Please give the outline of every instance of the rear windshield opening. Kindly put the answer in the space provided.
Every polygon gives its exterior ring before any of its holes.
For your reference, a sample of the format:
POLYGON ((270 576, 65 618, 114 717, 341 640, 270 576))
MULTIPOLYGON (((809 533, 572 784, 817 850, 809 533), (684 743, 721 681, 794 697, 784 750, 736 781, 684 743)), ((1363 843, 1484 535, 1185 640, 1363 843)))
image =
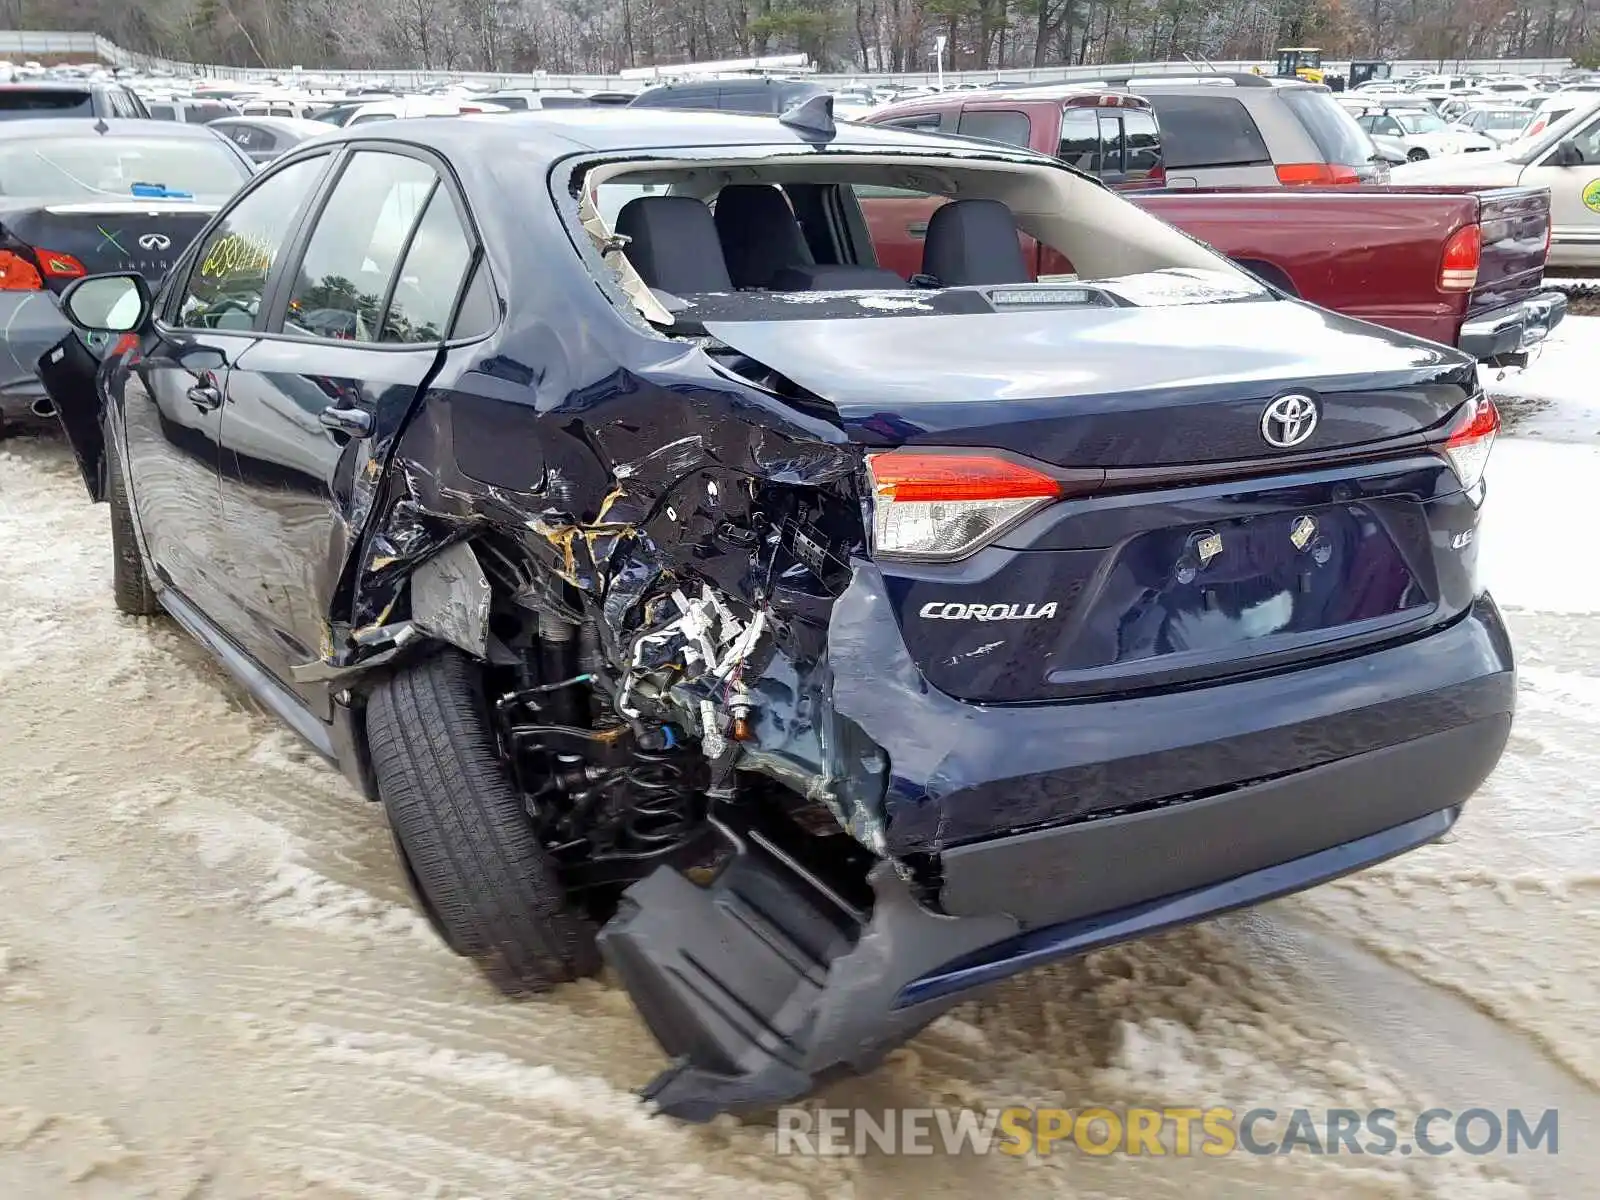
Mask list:
POLYGON ((773 320, 1159 305, 1274 298, 1259 282, 1103 187, 1050 163, 843 153, 797 155, 786 150, 745 160, 602 163, 578 170, 572 185, 584 231, 637 311, 656 325, 691 334, 707 320, 773 320))

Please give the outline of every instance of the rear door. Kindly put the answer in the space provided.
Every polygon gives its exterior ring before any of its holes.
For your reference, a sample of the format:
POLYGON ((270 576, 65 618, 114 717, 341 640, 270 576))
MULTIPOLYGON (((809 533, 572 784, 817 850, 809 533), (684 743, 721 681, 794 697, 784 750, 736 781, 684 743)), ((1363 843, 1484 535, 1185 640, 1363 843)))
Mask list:
MULTIPOLYGON (((288 687, 293 667, 323 657, 332 634, 326 623, 333 593, 362 518, 352 509, 352 482, 382 457, 416 395, 438 366, 450 319, 470 266, 474 243, 464 205, 430 156, 391 146, 357 149, 346 155, 336 181, 299 239, 275 294, 269 330, 233 365, 221 430, 224 517, 228 527, 229 582, 238 619, 235 637, 288 687)), ((328 716, 325 685, 295 688, 314 713, 328 716)))
POLYGON ((297 218, 329 160, 322 156, 300 161, 262 181, 235 202, 182 264, 182 283, 162 299, 159 316, 122 378, 121 404, 126 464, 135 513, 156 573, 219 624, 225 623, 228 588, 222 577, 219 439, 223 400, 232 366, 253 342, 271 267, 296 226, 297 218))

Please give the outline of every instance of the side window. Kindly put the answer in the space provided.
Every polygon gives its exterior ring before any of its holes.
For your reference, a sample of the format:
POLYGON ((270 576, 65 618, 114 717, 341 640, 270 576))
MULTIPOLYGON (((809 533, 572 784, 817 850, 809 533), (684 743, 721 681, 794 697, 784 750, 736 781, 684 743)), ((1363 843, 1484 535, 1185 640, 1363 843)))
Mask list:
POLYGON ((938 112, 927 112, 896 117, 876 123, 888 127, 935 132, 941 128, 942 114, 938 112))
POLYGON ((1070 107, 1063 110, 1058 157, 1067 164, 1084 172, 1097 175, 1100 170, 1100 140, 1097 111, 1083 107, 1070 107))
POLYGON ((1270 164, 1272 159, 1256 124, 1243 103, 1233 97, 1166 95, 1149 95, 1162 130, 1164 159, 1169 170, 1175 169, 1270 164))
POLYGON ((1020 111, 980 110, 968 110, 961 113, 956 130, 960 135, 1005 143, 1026 148, 1031 143, 1031 124, 1027 115, 1020 111))
POLYGON ((193 260, 189 279, 176 299, 171 318, 177 326, 188 328, 249 330, 254 324, 273 264, 329 158, 325 155, 301 160, 268 177, 233 206, 211 232, 193 260))
POLYGON ((1600 164, 1600 119, 1593 121, 1585 128, 1573 135, 1571 139, 1583 156, 1583 162, 1587 165, 1600 164))
POLYGON ((396 118, 392 114, 388 114, 379 112, 381 113, 371 113, 365 114, 355 117, 348 122, 349 125, 355 125, 380 121, 394 120, 396 118))
POLYGON ((1404 131, 1395 119, 1386 115, 1375 117, 1368 131, 1389 136, 1403 136, 1404 131))
POLYGON ((498 302, 486 264, 480 263, 463 299, 463 304, 450 334, 451 339, 464 339, 482 336, 492 331, 498 319, 498 302))
POLYGON ((416 228, 393 288, 391 301, 382 321, 379 340, 386 343, 417 344, 436 342, 445 336, 450 315, 471 259, 470 241, 447 190, 442 186, 435 187, 416 228))
POLYGON ((1161 164, 1161 146, 1159 129, 1153 115, 1142 110, 1128 109, 1123 114, 1125 136, 1126 170, 1130 177, 1145 178, 1161 164))
POLYGON ((340 340, 377 342, 383 304, 410 231, 427 204, 438 175, 430 165, 403 155, 365 150, 351 157, 323 208, 296 271, 284 325, 289 331, 340 340))
POLYGON ((1097 115, 1101 147, 1101 172, 1110 175, 1121 175, 1125 172, 1123 148, 1122 122, 1116 112, 1101 112, 1097 115))

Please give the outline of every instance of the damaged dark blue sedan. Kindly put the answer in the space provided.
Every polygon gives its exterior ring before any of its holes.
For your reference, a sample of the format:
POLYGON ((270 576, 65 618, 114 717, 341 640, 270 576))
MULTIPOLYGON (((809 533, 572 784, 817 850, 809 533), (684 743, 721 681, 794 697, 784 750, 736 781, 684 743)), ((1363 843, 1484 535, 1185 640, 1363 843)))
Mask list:
POLYGON ((788 1101, 838 1069, 864 1070, 972 989, 1033 966, 1316 884, 1437 839, 1495 765, 1512 723, 1514 664, 1502 618, 1478 581, 1476 535, 1497 414, 1464 354, 1310 307, 1275 291, 1067 166, 1006 147, 841 124, 819 99, 778 118, 599 109, 364 126, 284 156, 224 208, 153 296, 138 275, 83 279, 64 298, 79 328, 121 337, 102 369, 70 338, 40 364, 92 493, 111 506, 116 602, 128 614, 167 613, 209 647, 257 697, 385 806, 404 870, 441 937, 509 993, 539 990, 611 966, 673 1062, 646 1090, 665 1111, 693 1120, 788 1101), (919 229, 923 269, 906 279, 877 265, 862 196, 944 198, 919 229), (1039 242, 1072 270, 1038 279, 1039 242))

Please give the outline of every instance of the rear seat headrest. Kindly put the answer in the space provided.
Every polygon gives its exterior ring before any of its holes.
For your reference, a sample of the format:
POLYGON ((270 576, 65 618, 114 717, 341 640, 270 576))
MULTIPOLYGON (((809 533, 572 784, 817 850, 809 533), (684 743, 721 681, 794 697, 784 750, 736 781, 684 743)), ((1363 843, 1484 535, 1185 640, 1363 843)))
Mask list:
POLYGON ((934 277, 944 286, 957 286, 1025 283, 1033 279, 1022 252, 1014 219, 1007 205, 992 199, 971 199, 950 202, 936 209, 929 220, 923 251, 923 273, 934 277))
POLYGON ((647 286, 675 294, 726 292, 733 289, 712 215, 705 204, 691 196, 639 196, 623 206, 616 219, 615 232, 631 239, 623 251, 647 286))
POLYGON ((769 287, 775 274, 784 268, 809 266, 814 260, 784 193, 771 184, 737 184, 723 187, 717 196, 714 221, 733 285, 740 288, 762 288, 769 287))

